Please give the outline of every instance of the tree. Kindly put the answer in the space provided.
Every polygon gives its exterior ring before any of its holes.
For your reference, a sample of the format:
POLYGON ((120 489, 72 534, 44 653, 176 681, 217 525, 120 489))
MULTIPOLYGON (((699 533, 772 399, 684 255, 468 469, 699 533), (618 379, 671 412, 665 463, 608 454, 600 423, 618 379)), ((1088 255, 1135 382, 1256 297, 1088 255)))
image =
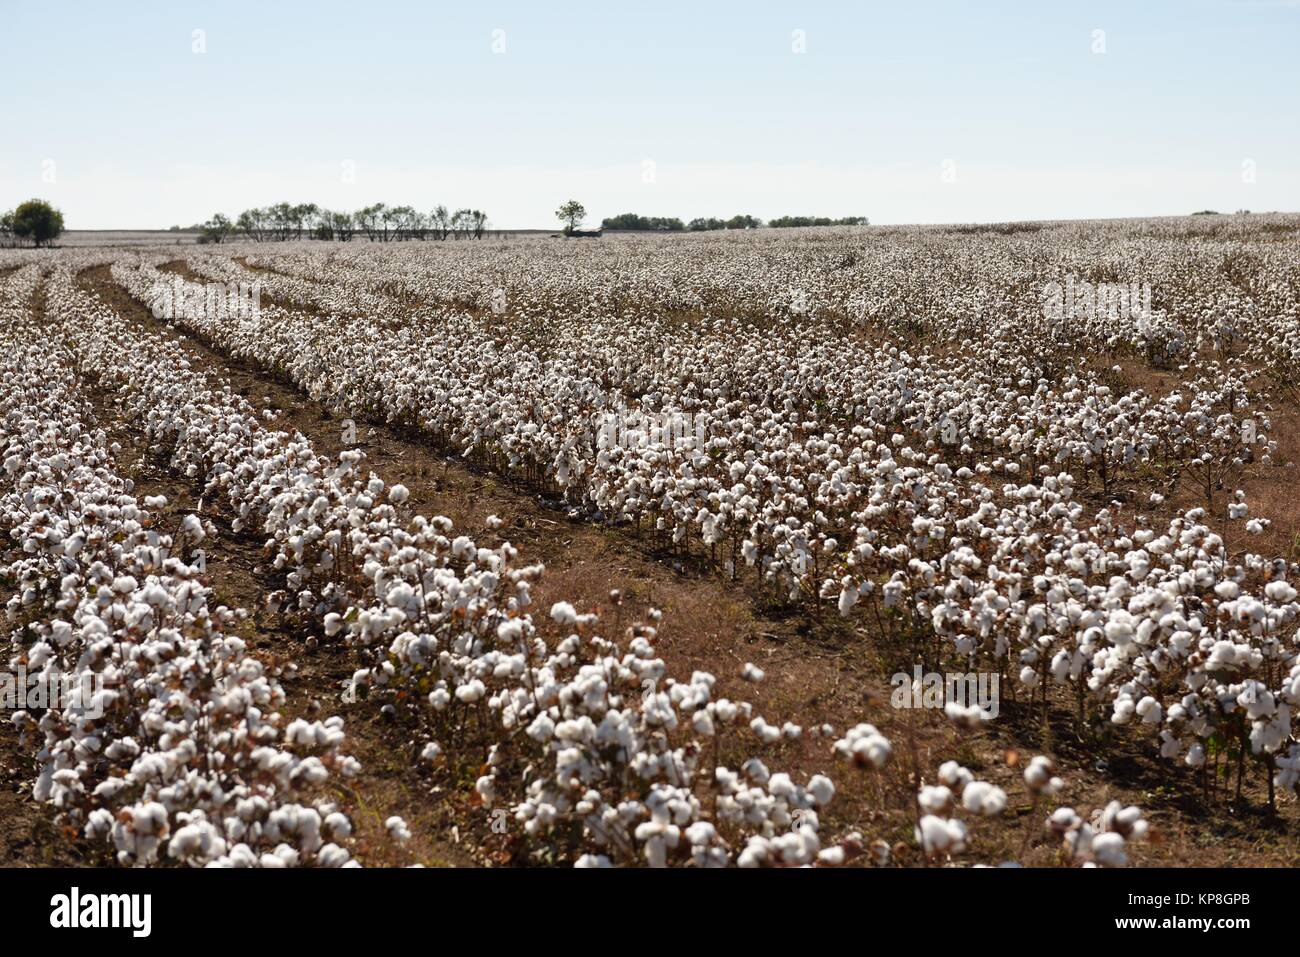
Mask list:
POLYGON ((296 239, 301 240, 305 227, 309 229, 312 220, 320 214, 320 207, 313 203, 304 203, 291 206, 290 215, 295 227, 296 239))
MULTIPOLYGON (((483 215, 474 210, 467 208, 463 208, 456 211, 451 217, 450 224, 452 229, 458 238, 472 238, 475 234, 479 216, 483 215)), ((483 216, 483 223, 487 218, 483 216)))
POLYGON ((344 242, 351 241, 354 235, 356 226, 353 215, 346 212, 334 212, 327 215, 332 237, 344 242))
POLYGON ((269 229, 267 212, 259 208, 252 208, 242 212, 236 220, 236 228, 243 232, 250 239, 261 243, 266 237, 269 229))
POLYGON ((219 244, 227 239, 236 227, 223 213, 216 213, 212 218, 200 226, 201 233, 198 242, 203 243, 219 244))
POLYGON ((382 229, 382 219, 387 207, 382 203, 377 203, 363 208, 355 213, 354 218, 357 226, 366 236, 371 241, 386 240, 387 236, 386 228, 382 229))
POLYGON ((561 206, 556 212, 557 218, 565 224, 565 233, 572 233, 580 226, 586 215, 585 207, 576 200, 570 200, 561 206))
POLYGON ((488 219, 486 213, 480 210, 475 209, 470 211, 470 225, 472 229, 473 238, 478 239, 482 238, 488 219))
POLYGON ((52 242, 61 234, 64 228, 63 214, 44 200, 32 199, 18 206, 11 215, 11 228, 14 235, 21 239, 30 239, 36 247, 52 242))
POLYGON ((673 217, 650 217, 632 213, 624 213, 616 216, 607 218, 602 221, 602 229, 662 231, 682 231, 686 229, 685 225, 680 219, 673 217))
POLYGON ((438 205, 431 214, 430 219, 433 232, 439 240, 446 240, 451 230, 451 216, 446 206, 442 205, 438 205))
POLYGON ((687 228, 691 231, 707 231, 724 229, 726 225, 724 221, 719 218, 713 217, 698 217, 690 221, 687 228))
POLYGON ((13 211, 8 211, 0 215, 0 247, 12 246, 16 244, 16 239, 13 229, 13 223, 14 215, 13 211))

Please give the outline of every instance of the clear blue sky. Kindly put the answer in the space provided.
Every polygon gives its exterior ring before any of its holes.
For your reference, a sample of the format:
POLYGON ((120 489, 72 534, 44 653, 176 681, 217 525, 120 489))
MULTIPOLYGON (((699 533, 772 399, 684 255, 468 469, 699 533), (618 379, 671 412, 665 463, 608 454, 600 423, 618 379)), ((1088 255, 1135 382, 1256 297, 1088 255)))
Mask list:
POLYGON ((628 210, 659 215, 867 214, 875 222, 939 222, 1170 214, 1203 208, 1300 211, 1300 3, 1289 0, 1128 0, 1124 2, 714 2, 451 3, 433 2, 23 2, 0 0, 0 209, 37 194, 61 205, 70 228, 162 228, 285 199, 351 209, 373 202, 482 207, 501 228, 550 227, 558 203, 576 196, 596 219, 628 210), (202 30, 207 52, 193 52, 195 30, 202 30), (1094 53, 1094 30, 1104 30, 1104 53, 1094 53))

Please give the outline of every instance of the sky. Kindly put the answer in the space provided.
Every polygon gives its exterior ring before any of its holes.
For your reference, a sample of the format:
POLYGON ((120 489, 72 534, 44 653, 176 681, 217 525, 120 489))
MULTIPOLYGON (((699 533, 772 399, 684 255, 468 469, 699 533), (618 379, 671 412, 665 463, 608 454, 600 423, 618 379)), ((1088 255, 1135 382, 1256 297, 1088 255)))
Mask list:
POLYGON ((555 208, 572 197, 586 205, 590 222, 626 211, 664 216, 865 215, 874 223, 939 223, 1186 214, 1203 208, 1300 211, 1300 0, 1128 0, 1124 2, 915 0, 827 2, 432 2, 297 0, 37 3, 0 0, 0 210, 37 195, 62 208, 68 229, 167 228, 284 200, 351 210, 373 203, 482 208, 495 228, 555 228, 555 208))

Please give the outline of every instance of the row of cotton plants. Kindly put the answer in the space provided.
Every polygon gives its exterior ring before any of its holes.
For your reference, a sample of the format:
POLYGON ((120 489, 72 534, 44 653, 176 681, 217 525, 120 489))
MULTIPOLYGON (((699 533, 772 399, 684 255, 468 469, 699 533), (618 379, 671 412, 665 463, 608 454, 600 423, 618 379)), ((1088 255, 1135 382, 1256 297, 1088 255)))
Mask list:
POLYGON ((11 715, 23 741, 34 749, 38 771, 33 794, 81 832, 93 851, 127 866, 172 863, 242 866, 349 865, 349 817, 323 795, 329 778, 355 775, 359 765, 344 753, 342 719, 286 722, 278 712, 285 693, 231 629, 245 612, 214 605, 194 553, 207 534, 199 518, 187 514, 175 529, 166 527, 159 513, 168 503, 161 495, 139 499, 113 466, 117 450, 93 417, 69 352, 50 346, 51 329, 27 309, 39 275, 35 268, 11 279, 0 295, 0 440, 3 458, 0 517, 8 543, 0 575, 14 590, 5 607, 10 625, 11 669, 21 669, 53 698, 41 713, 20 709, 11 715))

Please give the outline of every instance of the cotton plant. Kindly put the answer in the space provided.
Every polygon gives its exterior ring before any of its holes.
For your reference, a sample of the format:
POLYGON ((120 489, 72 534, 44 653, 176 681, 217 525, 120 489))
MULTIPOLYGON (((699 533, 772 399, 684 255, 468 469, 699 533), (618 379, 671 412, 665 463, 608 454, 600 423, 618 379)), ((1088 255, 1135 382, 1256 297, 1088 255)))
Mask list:
POLYGON ((277 713, 285 694, 241 639, 229 633, 244 612, 216 606, 183 542, 200 528, 187 517, 174 534, 161 527, 152 510, 167 506, 164 497, 152 497, 145 508, 113 468, 113 452, 101 430, 89 428, 80 383, 63 356, 52 357, 42 343, 49 330, 10 316, 2 374, 11 387, 0 404, 4 465, 0 510, 17 556, 4 573, 23 584, 8 604, 14 665, 23 665, 66 690, 78 689, 36 715, 22 709, 12 715, 23 743, 35 750, 38 770, 32 793, 120 864, 350 865, 348 820, 324 794, 326 780, 354 776, 360 766, 346 754, 341 719, 287 722, 277 713))

